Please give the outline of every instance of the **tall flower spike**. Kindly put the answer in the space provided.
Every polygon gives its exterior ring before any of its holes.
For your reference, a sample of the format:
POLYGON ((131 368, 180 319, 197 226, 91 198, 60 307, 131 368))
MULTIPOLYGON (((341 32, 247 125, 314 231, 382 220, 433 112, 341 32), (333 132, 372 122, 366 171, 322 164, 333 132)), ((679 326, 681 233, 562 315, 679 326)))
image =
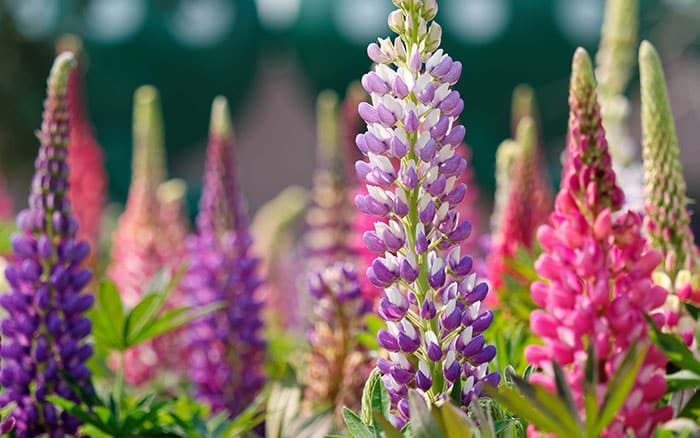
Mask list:
MULTIPOLYGON (((570 109, 568 143, 569 158, 555 206, 547 224, 538 229, 538 239, 544 251, 535 264, 536 271, 544 281, 535 281, 531 287, 532 300, 541 308, 532 312, 530 322, 532 331, 543 339, 543 345, 529 345, 525 352, 526 359, 541 370, 530 377, 532 381, 554 392, 555 386, 551 362, 556 361, 563 367, 566 380, 573 390, 574 400, 581 414, 585 412, 583 396, 584 375, 587 346, 592 343, 598 362, 595 366, 600 375, 595 393, 601 395, 598 404, 603 402, 602 395, 632 345, 651 345, 645 315, 662 305, 667 291, 651 282, 651 274, 661 258, 656 250, 648 250, 641 234, 641 219, 638 213, 630 211, 613 219, 613 213, 620 209, 624 197, 615 182, 596 96, 596 87, 590 60, 585 50, 579 48, 574 57, 569 99, 570 109)), ((671 407, 656 408, 666 389, 664 376, 667 359, 652 345, 649 349, 629 396, 601 437, 650 436, 656 424, 671 419, 671 407)), ((664 315, 657 314, 652 317, 661 324, 664 315)), ((529 434, 536 435, 531 428, 529 434)))
MULTIPOLYGON (((168 269, 173 272, 181 266, 185 258, 184 238, 186 227, 179 213, 183 196, 181 183, 163 183, 166 173, 164 138, 158 91, 150 86, 143 86, 136 90, 134 97, 134 109, 132 178, 126 207, 113 234, 112 259, 107 272, 118 288, 125 303, 132 307, 142 298, 145 284, 161 269, 168 269)), ((172 360, 179 355, 159 347, 171 341, 159 339, 145 343, 126 352, 125 378, 128 382, 138 385, 147 383, 163 370, 176 371, 170 367, 182 364, 172 360)), ((172 294, 166 306, 171 307, 181 300, 182 291, 178 288, 172 294)))
POLYGON ((329 265, 329 263, 346 260, 350 254, 348 238, 351 226, 352 208, 348 199, 338 133, 338 97, 333 91, 325 91, 320 94, 317 101, 317 135, 318 139, 317 158, 318 162, 311 194, 312 203, 306 216, 307 229, 304 236, 304 241, 307 263, 312 269, 329 265))
POLYGON ((643 206, 642 164, 638 157, 638 146, 636 140, 631 135, 628 122, 630 110, 630 105, 624 93, 632 72, 637 41, 638 20, 639 12, 638 0, 607 0, 599 48, 596 58, 597 63, 596 72, 599 90, 599 96, 602 118, 609 144, 609 151, 618 183, 625 192, 626 207, 641 213, 643 206))
POLYGON ((686 185, 683 177, 679 146, 667 93, 663 70, 658 54, 651 44, 645 41, 641 46, 639 54, 642 108, 643 157, 644 161, 645 211, 644 229, 651 247, 660 251, 664 260, 658 270, 667 277, 665 284, 683 301, 700 305, 700 261, 690 225, 690 219, 687 208, 686 185))
MULTIPOLYGON (((519 278, 518 273, 509 268, 509 259, 514 259, 520 247, 531 253, 537 228, 547 221, 547 217, 550 211, 550 201, 547 189, 538 188, 544 179, 540 165, 540 157, 538 153, 536 128, 533 119, 527 116, 520 119, 516 137, 518 150, 517 156, 513 165, 513 174, 508 192, 508 197, 498 231, 494 233, 488 263, 488 277, 493 287, 498 291, 503 285, 503 275, 507 274, 519 278)), ((527 282, 527 278, 519 280, 527 282)), ((526 282, 525 287, 530 285, 526 282)))
POLYGON ((91 271, 80 267, 89 252, 88 242, 76 240, 79 225, 72 213, 67 194, 69 190, 67 158, 70 128, 67 96, 69 76, 76 63, 72 53, 62 53, 56 59, 49 76, 41 130, 38 134, 41 144, 35 164, 35 173, 29 198, 29 207, 18 215, 17 220, 21 233, 12 237, 14 260, 4 272, 13 291, 0 297, 0 304, 8 312, 1 325, 4 338, 1 353, 3 360, 0 372, 0 383, 6 389, 1 398, 2 404, 15 403, 12 413, 16 420, 15 437, 30 437, 49 432, 54 436, 74 436, 81 421, 64 411, 59 414, 54 406, 45 399, 51 394, 78 401, 62 374, 66 373, 85 390, 91 375, 85 363, 92 356, 93 346, 85 342, 91 331, 91 321, 83 314, 93 305, 94 295, 82 291, 91 279, 91 271))
POLYGON ((438 12, 435 0, 394 0, 398 8, 389 15, 389 27, 400 35, 395 40, 385 39, 369 45, 367 54, 378 65, 361 79, 373 103, 361 103, 357 110, 368 125, 367 132, 356 137, 356 144, 367 160, 356 162, 356 172, 367 184, 368 195, 358 195, 354 200, 360 211, 387 220, 365 235, 366 246, 379 254, 367 271, 368 278, 376 285, 385 289, 385 297, 380 300, 378 313, 387 323, 387 329, 378 332, 378 345, 390 352, 389 359, 380 359, 377 364, 391 399, 392 422, 401 427, 409 418, 407 395, 409 386, 415 386, 430 402, 446 398, 457 381, 462 389, 462 399, 465 405, 481 395, 484 384, 496 384, 501 376, 488 372, 488 362, 495 357, 495 346, 485 346, 482 333, 491 323, 493 314, 480 308, 488 289, 486 283, 477 282, 470 257, 462 255, 459 246, 471 233, 471 224, 461 219, 456 207, 464 198, 467 186, 455 182, 466 169, 466 160, 455 150, 463 141, 466 129, 456 121, 465 105, 458 92, 451 89, 461 76, 462 64, 440 51, 441 29, 437 23, 428 24, 438 12))
POLYGON ((197 233, 187 241, 191 261, 182 283, 196 307, 223 301, 225 307, 198 320, 190 330, 191 341, 190 374, 195 396, 201 400, 210 403, 215 412, 226 411, 232 416, 237 415, 254 399, 264 382, 262 367, 265 345, 262 335, 262 323, 260 317, 263 305, 257 298, 256 291, 261 282, 256 273, 258 262, 250 253, 251 241, 245 203, 238 188, 233 151, 233 134, 227 101, 224 97, 217 97, 213 104, 200 210, 197 220, 197 233))
POLYGON ((69 180, 70 187, 69 198, 80 226, 78 238, 86 240, 93 250, 86 266, 94 270, 98 269, 99 249, 103 210, 106 202, 107 180, 102 149, 95 137, 86 106, 83 80, 84 74, 84 64, 82 42, 75 36, 69 35, 59 39, 58 50, 72 52, 78 61, 77 68, 72 71, 68 84, 69 107, 71 122, 68 162, 68 166, 71 170, 69 180))
POLYGON ((159 186, 165 179, 165 168, 162 120, 159 108, 160 104, 157 90, 150 86, 143 86, 136 91, 134 97, 134 110, 132 176, 126 205, 113 236, 112 260, 107 272, 111 279, 115 282, 127 304, 133 306, 140 298, 144 284, 161 266, 162 260, 159 245, 160 229, 157 210, 153 207, 158 205, 157 192, 159 186))
POLYGON ((339 417, 344 407, 358 408, 363 387, 371 371, 371 367, 368 352, 359 345, 356 336, 364 330, 364 322, 365 316, 371 308, 371 304, 362 296, 358 275, 353 265, 340 262, 311 273, 308 279, 308 287, 311 294, 316 300, 314 304, 313 325, 309 335, 312 350, 309 355, 304 379, 306 387, 304 399, 311 409, 326 405, 334 408, 339 417))

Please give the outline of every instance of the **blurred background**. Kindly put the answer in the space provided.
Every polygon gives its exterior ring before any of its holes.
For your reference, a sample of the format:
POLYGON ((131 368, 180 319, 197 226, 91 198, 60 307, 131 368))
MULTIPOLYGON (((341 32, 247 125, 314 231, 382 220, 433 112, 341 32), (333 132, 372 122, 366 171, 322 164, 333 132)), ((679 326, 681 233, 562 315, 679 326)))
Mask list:
MULTIPOLYGON (((329 87, 344 95, 347 86, 370 68, 365 46, 379 36, 391 35, 385 19, 393 4, 387 0, 0 0, 0 168, 19 207, 24 205, 38 143, 33 133, 39 126, 46 76, 53 58, 55 38, 68 31, 83 38, 87 56, 87 91, 90 116, 106 155, 111 201, 124 202, 130 178, 132 93, 140 84, 153 84, 160 90, 163 103, 170 176, 184 178, 189 184, 189 210, 194 213, 198 197, 211 100, 218 94, 225 94, 232 103, 237 136, 240 176, 252 212, 291 183, 310 186, 315 154, 314 96, 329 87)), ((464 73, 458 86, 466 105, 462 118, 467 128, 467 140, 474 152, 472 161, 486 204, 492 198, 495 147, 510 134, 510 97, 514 86, 525 81, 534 86, 539 102, 550 173, 556 179, 566 131, 568 74, 574 47, 581 45, 595 53, 605 0, 441 0, 437 19, 443 27, 443 48, 464 63, 464 73)), ((700 194, 700 147, 697 139, 700 132, 700 2, 693 0, 641 0, 641 38, 652 40, 664 58, 691 197, 699 198, 700 194)), ((634 108, 632 121, 634 136, 639 137, 637 78, 628 89, 634 108)))

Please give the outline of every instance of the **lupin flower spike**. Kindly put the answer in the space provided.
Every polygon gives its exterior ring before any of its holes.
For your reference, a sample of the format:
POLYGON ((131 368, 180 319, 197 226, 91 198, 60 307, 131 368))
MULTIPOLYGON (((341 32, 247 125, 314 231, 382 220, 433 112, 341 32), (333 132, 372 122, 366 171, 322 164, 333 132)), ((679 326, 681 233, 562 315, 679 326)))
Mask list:
POLYGON ((638 18, 638 0, 608 0, 606 6, 599 49, 596 58, 596 74, 601 112, 609 145, 609 151, 618 183, 625 193, 626 207, 641 213, 643 206, 642 164, 637 156, 639 148, 636 141, 630 133, 628 121, 630 110, 630 105, 624 93, 632 72, 637 42, 638 18))
POLYGON ((459 246, 471 233, 471 224, 460 217, 456 209, 465 196, 466 186, 455 182, 466 168, 466 160, 455 150, 463 141, 466 129, 456 121, 465 104, 457 91, 451 90, 461 75, 462 65, 440 50, 441 28, 437 23, 428 24, 437 14, 436 0, 393 0, 398 9, 389 14, 389 27, 400 35, 393 42, 388 38, 369 45, 367 54, 378 65, 362 78, 363 87, 371 94, 372 104, 362 102, 357 110, 368 125, 367 132, 357 136, 356 143, 367 160, 356 162, 357 173, 367 184, 368 195, 358 195, 354 200, 360 211, 387 220, 365 235, 366 246, 379 254, 366 273, 373 283, 385 289, 385 297, 380 300, 378 313, 387 323, 387 329, 378 332, 378 344, 390 354, 377 362, 392 401, 391 421, 400 428, 409 418, 407 395, 409 386, 415 386, 424 397, 432 402, 446 398, 458 380, 462 389, 462 401, 466 405, 482 394, 483 384, 497 384, 501 376, 488 372, 488 363, 496 354, 495 346, 485 345, 482 333, 491 323, 493 314, 480 308, 489 286, 476 281, 471 258, 460 254, 459 246))
MULTIPOLYGON (((652 45, 646 41, 641 44, 639 55, 642 107, 643 158, 644 162, 645 211, 644 230, 649 239, 650 246, 660 251, 663 257, 663 262, 658 269, 666 278, 662 284, 674 292, 681 301, 700 304, 700 261, 690 225, 690 219, 687 208, 686 185, 683 177, 679 146, 672 114, 666 88, 663 70, 658 54, 652 45)), ((678 311, 677 302, 673 307, 678 311)))
POLYGON ((541 149, 538 130, 539 122, 539 115, 534 90, 528 84, 519 84, 513 91, 511 110, 512 137, 517 139, 520 122, 527 117, 532 121, 534 147, 531 151, 533 157, 522 160, 523 149, 529 147, 512 140, 505 140, 499 147, 496 154, 496 191, 494 209, 491 220, 491 231, 493 236, 497 236, 501 233, 503 226, 503 213, 509 201, 511 188, 520 184, 514 178, 519 166, 531 174, 530 188, 529 193, 530 200, 520 200, 527 203, 534 201, 532 213, 535 217, 545 217, 551 211, 552 197, 550 182, 547 176, 541 149), (523 166, 522 161, 527 163, 528 168, 523 166))
POLYGON ((80 267, 90 250, 87 242, 77 240, 78 223, 72 213, 68 195, 69 188, 67 159, 70 128, 67 93, 69 76, 76 64, 74 55, 62 52, 56 59, 49 76, 41 130, 38 134, 41 144, 35 164, 35 173, 29 198, 29 207, 18 215, 17 220, 21 233, 12 237, 14 260, 4 272, 13 291, 0 297, 0 302, 7 313, 1 324, 4 337, 1 353, 3 360, 0 372, 0 382, 5 389, 1 397, 2 404, 15 403, 12 413, 16 420, 15 437, 31 437, 50 432, 52 436, 73 436, 82 422, 65 411, 60 413, 46 399, 50 394, 77 401, 76 397, 61 373, 67 373, 79 386, 86 388, 91 374, 85 363, 92 356, 93 346, 85 342, 91 331, 91 322, 84 314, 93 304, 95 296, 82 290, 91 280, 91 271, 80 267))
POLYGON ((257 298, 256 291, 261 282, 256 273, 258 262, 250 253, 251 240, 245 202, 238 188, 233 151, 233 134, 227 101, 224 97, 217 97, 213 102, 209 140, 200 209, 197 219, 197 233, 188 240, 190 263, 182 284, 190 295, 194 305, 203 306, 222 301, 225 307, 196 321, 190 330, 191 339, 190 374, 195 397, 210 404, 215 412, 226 411, 232 416, 237 415, 254 399, 264 382, 262 367, 265 345, 262 335, 261 313, 263 305, 257 298))
POLYGON ((307 263, 312 269, 329 265, 329 263, 346 260, 350 254, 348 238, 350 233, 352 210, 348 197, 338 133, 338 97, 333 91, 325 91, 320 94, 317 101, 317 135, 318 139, 317 158, 318 162, 311 193, 312 203, 306 216, 307 229, 304 236, 304 243, 307 263))
MULTIPOLYGON (((161 269, 169 269, 173 272, 181 266, 185 257, 184 239, 186 227, 179 212, 183 196, 181 183, 164 183, 166 171, 164 138, 158 91, 152 86, 143 86, 136 90, 134 97, 134 108, 132 178, 126 205, 113 236, 112 257, 107 273, 117 286, 125 303, 129 306, 134 306, 142 298, 145 284, 161 269)), ((181 365, 181 361, 175 362, 167 359, 177 356, 160 347, 171 341, 164 338, 144 343, 126 352, 125 378, 130 383, 137 385, 146 383, 155 377, 159 369, 174 371, 171 367, 181 365)), ((181 299, 182 290, 176 287, 165 306, 170 307, 181 299)))
MULTIPOLYGON (((624 197, 616 184, 599 111, 591 62, 585 50, 579 48, 574 57, 569 101, 570 107, 567 165, 559 194, 548 224, 538 229, 538 238, 544 252, 535 264, 536 271, 545 281, 535 281, 531 287, 532 300, 541 308, 532 312, 530 322, 532 331, 543 339, 543 345, 529 345, 525 353, 526 359, 541 370, 531 375, 531 380, 554 392, 553 360, 562 366, 580 413, 584 412, 583 390, 587 345, 593 344, 600 375, 595 393, 601 395, 632 345, 650 345, 647 322, 643 317, 664 303, 667 291, 651 282, 651 274, 661 258, 656 250, 648 250, 641 234, 641 217, 635 212, 628 212, 613 219, 613 213, 620 209, 624 197)), ((671 419, 671 407, 656 408, 666 389, 664 376, 667 359, 652 345, 649 349, 629 395, 615 418, 602 434, 602 437, 649 436, 656 424, 671 419)), ((663 323, 663 314, 651 315, 657 323, 663 323)), ((534 436, 536 431, 529 429, 529 435, 534 436)))
POLYGON ((78 238, 86 240, 89 244, 93 251, 86 265, 94 270, 98 268, 99 249, 103 210, 106 202, 107 179, 104 164, 104 156, 100 145, 96 140, 87 109, 83 79, 84 75, 84 64, 82 42, 77 36, 68 35, 61 38, 57 44, 59 51, 69 51, 73 53, 78 62, 69 79, 68 85, 69 106, 71 122, 68 162, 68 166, 71 170, 69 180, 70 187, 69 198, 77 219, 80 225, 78 238))
POLYGON ((304 401, 312 408, 325 405, 333 407, 339 416, 342 412, 343 407, 357 408, 362 394, 362 389, 371 371, 371 367, 368 352, 359 345, 356 336, 364 330, 364 317, 371 309, 371 303, 364 298, 361 292, 356 269, 350 264, 339 262, 310 273, 308 280, 308 288, 311 294, 316 300, 314 304, 313 325, 309 335, 312 350, 309 355, 304 381, 306 385, 304 401))
POLYGON ((503 211, 499 229, 493 235, 491 246, 491 252, 488 259, 488 274, 489 280, 494 289, 499 290, 503 285, 503 275, 507 273, 517 278, 518 274, 509 268, 508 260, 515 258, 517 251, 521 248, 527 251, 532 251, 537 227, 546 222, 550 209, 549 190, 538 186, 544 185, 544 175, 539 165, 540 161, 535 123, 529 116, 520 118, 516 138, 518 150, 512 170, 513 174, 508 192, 508 198, 503 211))
POLYGON ((112 260, 107 273, 118 287, 122 297, 128 305, 135 305, 141 295, 144 283, 159 270, 162 261, 158 247, 159 243, 160 229, 157 210, 153 207, 158 205, 157 192, 158 188, 165 178, 165 168, 162 120, 157 89, 150 86, 143 86, 136 91, 134 97, 134 110, 132 176, 126 205, 113 236, 112 260))

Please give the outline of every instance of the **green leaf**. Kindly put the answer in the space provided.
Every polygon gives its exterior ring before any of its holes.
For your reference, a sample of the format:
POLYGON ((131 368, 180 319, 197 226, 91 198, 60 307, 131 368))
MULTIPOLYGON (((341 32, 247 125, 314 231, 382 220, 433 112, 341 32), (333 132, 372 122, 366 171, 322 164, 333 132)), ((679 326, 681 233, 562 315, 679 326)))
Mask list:
POLYGON ((534 405, 530 399, 526 399, 515 390, 504 385, 498 390, 486 384, 483 389, 495 400, 504 406, 512 413, 531 422, 541 431, 552 433, 558 436, 571 438, 581 436, 580 430, 572 435, 568 429, 562 425, 558 418, 551 416, 551 413, 541 412, 538 406, 534 405))
POLYGON ((597 392, 598 380, 599 382, 597 359, 593 342, 589 342, 587 349, 587 358, 584 371, 584 404, 586 415, 586 419, 585 430, 589 431, 593 429, 598 420, 600 413, 598 409, 597 392))
POLYGON ((544 414, 557 421, 566 430, 568 436, 581 436, 581 432, 580 421, 577 413, 573 413, 568 409, 566 401, 562 400, 539 385, 533 385, 517 376, 513 376, 513 381, 516 386, 529 402, 544 414))
POLYGON ((376 409, 374 406, 374 391, 378 384, 381 384, 381 379, 382 373, 378 368, 374 368, 370 374, 362 390, 362 403, 360 406, 360 416, 364 424, 371 426, 372 424, 372 411, 375 410, 382 411, 381 399, 377 401, 379 405, 376 409))
POLYGON ((159 317, 147 325, 142 331, 135 333, 134 338, 129 340, 129 345, 137 345, 151 339, 162 335, 168 332, 176 329, 192 321, 210 313, 222 309, 226 304, 222 302, 218 302, 202 307, 182 307, 165 312, 159 317))
POLYGON ((272 388, 268 400, 266 410, 267 416, 265 422, 265 436, 271 438, 281 438, 285 437, 285 426, 291 424, 294 418, 298 417, 300 409, 301 393, 300 388, 280 383, 275 383, 272 388))
POLYGON ((469 426, 471 421, 463 411, 450 403, 446 403, 441 406, 440 410, 445 428, 445 438, 467 438, 471 437, 471 432, 469 426))
POLYGON ((113 282, 105 279, 99 286, 94 307, 87 313, 93 324, 93 334, 98 341, 109 348, 120 350, 124 348, 122 334, 125 321, 124 311, 119 292, 113 282))
POLYGON ((386 327, 386 324, 383 319, 374 314, 371 313, 367 315, 365 320, 368 332, 374 335, 381 329, 386 327))
POLYGON ((666 376, 666 380, 668 385, 668 392, 673 392, 689 388, 696 388, 700 387, 700 375, 699 375, 687 370, 683 370, 666 376))
POLYGON ((683 417, 694 419, 697 422, 700 418, 700 392, 696 392, 693 396, 688 402, 678 416, 683 417))
POLYGON ((571 417, 575 419, 578 427, 582 429, 583 427, 576 404, 573 398, 570 387, 566 381, 563 370, 557 361, 553 361, 552 364, 556 389, 558 397, 565 403, 571 417))
POLYGON ((365 347, 370 350, 378 350, 378 344, 376 340, 376 336, 364 331, 362 332, 358 332, 355 336, 356 341, 361 345, 365 347))
POLYGON ((632 388, 648 351, 648 345, 639 347, 635 342, 627 352, 622 363, 612 378, 607 386, 607 390, 601 407, 599 417, 591 436, 597 436, 608 426, 624 403, 632 388))
POLYGON ((441 436, 442 432, 434 417, 431 409, 428 405, 423 397, 415 389, 410 389, 408 394, 409 408, 411 416, 410 430, 415 438, 429 438, 441 436))
POLYGON ((166 297, 160 293, 152 293, 143 297, 129 313, 126 320, 124 335, 125 342, 127 346, 131 347, 138 344, 134 340, 149 323, 154 316, 159 312, 165 303, 166 297))
POLYGON ((374 412, 374 420, 375 424, 379 426, 384 435, 385 438, 404 438, 403 433, 397 429, 383 416, 378 413, 380 412, 374 412))
POLYGON ((349 433, 352 438, 374 438, 375 435, 373 429, 363 423, 359 416, 351 410, 345 407, 344 406, 342 413, 345 423, 349 433))
POLYGON ((663 333, 654 323, 649 316, 645 316, 651 329, 649 335, 652 341, 666 356, 670 361, 682 369, 688 370, 696 374, 700 374, 700 362, 696 360, 691 352, 679 336, 670 334, 663 333))
POLYGON ((59 407, 87 424, 91 424, 99 429, 107 432, 104 424, 97 418, 93 416, 90 412, 85 410, 79 405, 74 402, 55 395, 48 395, 46 400, 59 407))

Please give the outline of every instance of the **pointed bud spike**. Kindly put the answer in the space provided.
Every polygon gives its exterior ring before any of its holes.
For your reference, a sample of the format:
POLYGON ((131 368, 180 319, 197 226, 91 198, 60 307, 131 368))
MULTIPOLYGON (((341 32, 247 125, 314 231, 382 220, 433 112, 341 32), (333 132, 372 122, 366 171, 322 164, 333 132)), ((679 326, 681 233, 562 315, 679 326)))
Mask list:
POLYGON ((132 186, 142 186, 133 188, 142 189, 154 193, 158 186, 165 178, 166 173, 165 166, 165 153, 163 125, 159 94, 156 88, 152 86, 142 86, 136 90, 134 97, 133 141, 134 145, 132 186))
POLYGON ((580 98, 586 99, 590 99, 591 90, 595 88, 595 80, 591 60, 586 50, 581 47, 578 47, 575 52, 572 64, 572 70, 570 86, 571 93, 580 98))
POLYGON ((228 102, 224 96, 217 96, 214 100, 212 105, 210 125, 210 132, 214 135, 219 136, 223 138, 227 138, 232 135, 233 130, 228 102))
POLYGON ((539 117, 536 100, 533 88, 527 84, 520 84, 513 90, 511 113, 512 133, 515 137, 518 124, 523 117, 530 117, 537 125, 539 117))
POLYGON ((689 224, 690 220, 687 211, 686 184, 683 177, 678 140, 667 92, 663 69, 657 52, 649 42, 645 41, 641 44, 639 55, 642 109, 641 113, 642 121, 645 199, 645 228, 653 247, 662 251, 665 259, 670 252, 677 255, 667 273, 673 278, 681 268, 696 268, 698 264, 698 256, 689 224))
POLYGON ((597 66, 596 75, 599 82, 601 93, 608 95, 618 95, 623 94, 629 80, 634 62, 635 50, 637 40, 639 7, 638 0, 607 0, 599 48, 596 58, 597 66))
POLYGON ((615 175, 612 168, 597 98, 596 85, 590 58, 584 48, 579 48, 574 55, 570 85, 569 102, 570 108, 567 151, 562 177, 562 190, 567 190, 583 204, 588 212, 595 216, 601 208, 609 207, 614 211, 620 209, 625 197, 616 183, 615 175), (581 169, 590 169, 585 175, 581 173, 581 169))

